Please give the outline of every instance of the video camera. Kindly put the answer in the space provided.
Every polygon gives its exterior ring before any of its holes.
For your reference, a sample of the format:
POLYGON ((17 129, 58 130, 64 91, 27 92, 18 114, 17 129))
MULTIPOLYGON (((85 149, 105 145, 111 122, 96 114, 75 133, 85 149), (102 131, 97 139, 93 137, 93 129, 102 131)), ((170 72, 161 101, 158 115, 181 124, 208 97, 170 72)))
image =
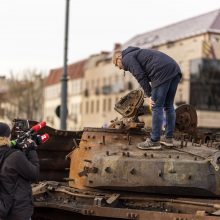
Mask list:
POLYGON ((37 124, 30 128, 29 121, 27 120, 14 120, 14 132, 16 136, 16 139, 12 140, 11 143, 11 147, 16 148, 23 150, 26 149, 31 146, 33 147, 33 145, 39 145, 44 143, 49 139, 49 135, 46 133, 42 135, 38 134, 38 131, 46 126, 46 122, 41 122, 37 124))

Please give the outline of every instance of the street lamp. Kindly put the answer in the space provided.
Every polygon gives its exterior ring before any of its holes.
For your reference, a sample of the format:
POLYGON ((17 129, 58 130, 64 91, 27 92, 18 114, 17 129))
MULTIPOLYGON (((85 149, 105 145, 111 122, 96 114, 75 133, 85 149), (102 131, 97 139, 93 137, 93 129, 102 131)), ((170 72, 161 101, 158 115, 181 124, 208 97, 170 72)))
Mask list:
POLYGON ((67 102, 68 78, 68 68, 67 64, 68 60, 67 54, 68 56, 68 35, 69 17, 69 4, 70 0, 66 0, 65 26, 64 41, 64 66, 63 70, 64 70, 63 74, 61 78, 61 99, 60 118, 60 129, 62 130, 66 130, 67 126, 67 113, 68 115, 67 106, 67 102))

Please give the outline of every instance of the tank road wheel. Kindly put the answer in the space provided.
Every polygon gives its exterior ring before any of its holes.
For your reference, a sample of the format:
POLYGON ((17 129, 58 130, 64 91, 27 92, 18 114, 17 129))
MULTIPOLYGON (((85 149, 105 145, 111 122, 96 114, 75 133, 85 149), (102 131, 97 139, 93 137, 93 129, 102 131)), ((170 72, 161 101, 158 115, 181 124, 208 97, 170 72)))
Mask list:
POLYGON ((187 104, 183 104, 176 108, 176 128, 178 131, 190 134, 194 134, 196 132, 197 126, 197 116, 196 109, 192 106, 187 104))

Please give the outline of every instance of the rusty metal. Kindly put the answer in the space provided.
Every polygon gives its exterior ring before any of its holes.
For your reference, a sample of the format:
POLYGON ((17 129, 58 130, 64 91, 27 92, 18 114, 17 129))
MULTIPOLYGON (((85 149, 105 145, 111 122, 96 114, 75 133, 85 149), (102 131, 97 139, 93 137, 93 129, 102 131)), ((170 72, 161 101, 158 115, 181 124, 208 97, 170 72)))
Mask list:
POLYGON ((117 202, 120 196, 120 194, 112 194, 111 197, 110 197, 106 200, 107 204, 111 204, 110 205, 116 202, 116 200, 117 202))
POLYGON ((140 122, 138 118, 139 115, 143 115, 143 113, 145 109, 143 105, 144 101, 144 94, 142 90, 134 90, 123 97, 115 104, 115 108, 114 109, 123 116, 121 119, 115 118, 117 119, 112 120, 110 125, 109 128, 128 129, 139 129, 144 127, 144 122, 140 122))
POLYGON ((197 124, 197 116, 195 108, 193 106, 185 104, 184 104, 180 106, 176 109, 176 116, 177 114, 176 121, 176 129, 180 131, 181 132, 190 133, 188 134, 193 134, 196 132, 197 124))
POLYGON ((210 162, 213 166, 216 171, 219 171, 220 157, 220 152, 217 152, 211 157, 210 162))
MULTIPOLYGON (((115 219, 164 220, 216 220, 220 218, 220 156, 219 152, 220 134, 208 131, 202 131, 197 128, 197 117, 195 109, 189 105, 179 106, 176 110, 176 125, 174 146, 169 148, 163 145, 161 150, 149 150, 144 152, 137 148, 137 144, 150 136, 150 129, 144 129, 144 123, 139 121, 138 116, 143 114, 144 110, 143 101, 143 93, 138 89, 121 98, 114 108, 122 115, 122 119, 114 119, 108 128, 84 128, 83 132, 71 133, 55 130, 53 145, 49 144, 47 148, 61 151, 61 146, 68 145, 63 160, 67 154, 71 162, 68 167, 61 163, 52 163, 70 169, 61 172, 69 172, 69 176, 63 175, 62 179, 68 183, 54 182, 44 182, 33 186, 35 210, 40 210, 35 214, 40 214, 43 208, 63 211, 63 215, 68 217, 67 219, 86 219, 86 215, 93 220, 111 218, 115 219)), ((56 170, 49 164, 50 175, 55 176, 56 170)), ((43 154, 43 146, 39 150, 40 158, 43 154)), ((55 162, 58 158, 53 153, 52 157, 55 162)), ((47 218, 50 220, 54 219, 55 215, 47 218)), ((41 173, 45 171, 44 165, 41 173)), ((42 163, 45 157, 41 158, 42 163)))
POLYGON ((123 97, 115 104, 115 108, 114 109, 118 112, 124 117, 129 118, 136 116, 136 114, 140 106, 142 106, 144 101, 144 94, 142 90, 134 90, 123 97))
POLYGON ((147 219, 156 220, 160 219, 165 220, 181 219, 194 220, 196 219, 201 220, 215 220, 219 219, 220 200, 200 199, 184 198, 169 198, 145 195, 124 193, 122 195, 116 194, 115 195, 109 194, 103 191, 96 192, 80 190, 65 186, 59 185, 53 185, 54 183, 47 182, 43 184, 45 189, 36 193, 35 187, 33 187, 35 192, 34 203, 36 208, 44 207, 56 209, 66 210, 73 213, 80 213, 82 216, 85 215, 114 218, 129 219, 136 219, 143 220, 147 219), (121 207, 117 207, 119 203, 121 207))
POLYGON ((213 154, 213 157, 218 150, 203 145, 199 148, 193 146, 189 139, 182 149, 179 141, 175 141, 176 146, 170 149, 164 148, 161 150, 148 150, 148 156, 143 157, 143 152, 137 148, 137 143, 141 142, 143 137, 148 133, 127 131, 127 137, 131 137, 132 140, 129 145, 128 140, 123 138, 124 132, 117 131, 120 142, 114 138, 115 131, 104 129, 92 129, 87 128, 81 137, 96 135, 96 140, 90 139, 86 142, 81 142, 78 148, 73 151, 71 155, 70 177, 76 181, 69 183, 70 186, 81 189, 95 188, 118 189, 129 191, 136 191, 152 193, 160 193, 167 194, 171 191, 176 194, 189 195, 196 195, 211 196, 220 195, 220 175, 210 163, 213 154), (101 145, 97 144, 97 140, 103 140, 102 139, 105 135, 105 145, 101 145), (91 151, 85 151, 86 145, 91 147, 91 151), (85 165, 85 160, 91 160, 91 163, 85 165), (92 172, 95 166, 97 172, 92 172), (125 152, 124 147, 125 145, 127 149, 125 152), (168 159, 168 154, 171 157, 168 159), (202 170, 202 175, 199 171, 202 170), (90 168, 84 168, 88 166, 90 168))

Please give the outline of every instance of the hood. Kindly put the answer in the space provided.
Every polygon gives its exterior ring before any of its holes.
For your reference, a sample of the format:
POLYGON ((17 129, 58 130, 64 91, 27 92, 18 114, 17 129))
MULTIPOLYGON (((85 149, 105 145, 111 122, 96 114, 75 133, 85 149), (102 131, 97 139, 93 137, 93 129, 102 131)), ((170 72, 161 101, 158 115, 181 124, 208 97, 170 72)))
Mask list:
POLYGON ((122 57, 123 57, 129 53, 140 50, 140 48, 139 47, 135 47, 129 46, 129 47, 122 51, 122 57))

